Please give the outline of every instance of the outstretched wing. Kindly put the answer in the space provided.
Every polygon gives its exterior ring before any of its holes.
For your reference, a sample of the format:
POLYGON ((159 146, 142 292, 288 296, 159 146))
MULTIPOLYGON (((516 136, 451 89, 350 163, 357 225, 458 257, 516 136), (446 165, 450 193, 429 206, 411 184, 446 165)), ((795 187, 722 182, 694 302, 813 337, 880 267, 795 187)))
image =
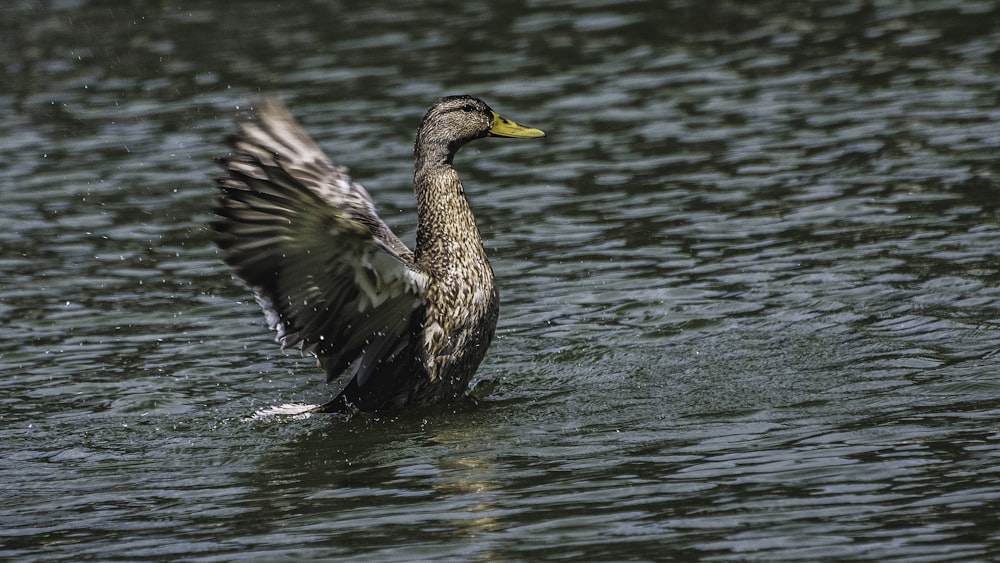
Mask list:
POLYGON ((303 352, 316 355, 330 380, 350 368, 355 385, 362 387, 370 377, 395 379, 402 374, 379 374, 380 369, 407 370, 411 364, 400 360, 400 354, 414 354, 425 302, 428 277, 412 265, 413 254, 378 217, 373 201, 365 189, 350 179, 345 168, 334 166, 277 99, 267 97, 256 104, 256 121, 241 122, 239 132, 228 139, 236 154, 220 161, 228 174, 215 182, 222 193, 215 211, 220 218, 212 225, 221 235, 218 244, 225 252, 225 260, 250 286, 283 347, 301 343, 303 352))

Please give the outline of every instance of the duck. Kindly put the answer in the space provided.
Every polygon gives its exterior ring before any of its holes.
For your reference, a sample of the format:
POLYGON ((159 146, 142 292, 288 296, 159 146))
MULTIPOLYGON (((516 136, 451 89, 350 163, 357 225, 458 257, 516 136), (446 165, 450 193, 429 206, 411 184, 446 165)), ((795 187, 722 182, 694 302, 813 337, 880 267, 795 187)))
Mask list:
POLYGON ((329 381, 340 380, 339 390, 330 402, 310 408, 310 413, 379 412, 431 404, 463 397, 493 338, 499 313, 499 295, 493 271, 463 185, 452 161, 465 144, 484 137, 527 139, 546 137, 543 131, 506 119, 477 97, 460 95, 440 97, 431 105, 418 126, 414 146, 413 188, 417 218, 415 248, 409 249, 381 218, 367 189, 352 179, 347 168, 334 164, 276 96, 265 96, 253 103, 251 115, 237 120, 237 131, 226 138, 232 152, 217 160, 224 172, 215 181, 218 192, 212 225, 223 260, 248 285, 282 348, 299 347, 303 355, 314 356, 329 381))

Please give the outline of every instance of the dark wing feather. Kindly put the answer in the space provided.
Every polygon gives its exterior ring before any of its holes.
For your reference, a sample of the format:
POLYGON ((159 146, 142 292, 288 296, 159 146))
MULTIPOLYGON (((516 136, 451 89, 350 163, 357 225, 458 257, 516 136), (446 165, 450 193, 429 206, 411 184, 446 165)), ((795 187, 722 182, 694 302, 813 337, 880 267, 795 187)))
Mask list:
POLYGON ((215 211, 221 218, 212 225, 222 235, 218 244, 225 252, 225 260, 250 286, 282 346, 302 345, 303 352, 316 355, 330 380, 350 368, 355 386, 362 387, 372 376, 385 382, 398 381, 402 373, 381 374, 385 369, 406 370, 412 365, 398 360, 403 353, 416 357, 417 331, 422 320, 428 277, 412 265, 412 253, 381 220, 367 191, 348 176, 346 169, 334 166, 276 99, 264 99, 257 106, 257 121, 240 123, 240 132, 229 140, 237 154, 220 162, 229 174, 216 181, 222 195, 215 211))

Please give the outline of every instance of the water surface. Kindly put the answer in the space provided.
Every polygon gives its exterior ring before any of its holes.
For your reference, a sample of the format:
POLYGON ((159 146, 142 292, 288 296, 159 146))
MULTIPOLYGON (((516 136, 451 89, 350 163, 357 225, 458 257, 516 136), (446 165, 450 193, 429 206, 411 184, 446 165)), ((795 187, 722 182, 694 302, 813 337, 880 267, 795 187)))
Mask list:
POLYGON ((992 2, 560 2, 288 5, 249 1, 226 8, 181 1, 144 7, 81 0, 8 3, 0 16, 0 374, 0 557, 15 560, 414 560, 787 560, 963 561, 1000 559, 996 514, 1000 508, 1000 288, 999 278, 1000 12, 992 2), (291 401, 322 402, 332 393, 311 361, 277 349, 247 290, 229 275, 210 239, 212 157, 225 153, 221 138, 256 93, 279 92, 329 153, 372 191, 387 222, 412 242, 415 222, 410 186, 412 134, 427 105, 441 94, 475 93, 511 119, 547 130, 543 142, 478 141, 457 159, 502 291, 499 334, 476 379, 483 400, 380 416, 246 420, 256 409, 291 401))

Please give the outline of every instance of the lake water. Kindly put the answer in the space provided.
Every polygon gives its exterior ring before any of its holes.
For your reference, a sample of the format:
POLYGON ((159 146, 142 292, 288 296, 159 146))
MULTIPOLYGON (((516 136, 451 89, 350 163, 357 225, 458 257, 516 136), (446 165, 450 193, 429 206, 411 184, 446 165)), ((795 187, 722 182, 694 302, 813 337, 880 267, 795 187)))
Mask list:
POLYGON ((112 1, 7 1, 0 16, 0 560, 428 560, 983 561, 1000 559, 1000 23, 1000 6, 987 1, 627 2, 302 3, 117 2, 112 1), (247 419, 257 409, 289 402, 324 402, 333 392, 311 361, 278 349, 247 289, 233 278, 211 242, 212 175, 233 119, 257 92, 278 92, 324 148, 374 194, 385 220, 411 242, 416 220, 410 188, 412 137, 426 106, 441 94, 474 93, 511 119, 546 130, 543 141, 482 140, 466 148, 456 159, 496 271, 503 301, 498 335, 474 382, 483 400, 378 416, 247 419))

